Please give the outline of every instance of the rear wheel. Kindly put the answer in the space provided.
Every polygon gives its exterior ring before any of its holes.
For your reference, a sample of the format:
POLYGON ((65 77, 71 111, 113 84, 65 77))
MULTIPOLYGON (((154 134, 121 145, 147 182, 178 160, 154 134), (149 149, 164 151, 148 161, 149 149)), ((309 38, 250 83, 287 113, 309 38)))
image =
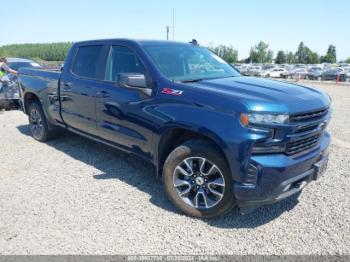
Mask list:
POLYGON ((35 139, 41 142, 44 142, 50 139, 54 136, 54 132, 49 130, 47 121, 45 115, 39 102, 35 101, 30 104, 28 113, 29 115, 29 120, 30 130, 33 137, 35 139))
POLYGON ((163 181, 165 192, 172 203, 183 212, 191 216, 202 218, 208 218, 218 216, 229 210, 234 205, 235 201, 233 191, 233 180, 227 164, 221 153, 211 144, 203 140, 193 140, 185 143, 176 148, 167 158, 163 170, 163 181))

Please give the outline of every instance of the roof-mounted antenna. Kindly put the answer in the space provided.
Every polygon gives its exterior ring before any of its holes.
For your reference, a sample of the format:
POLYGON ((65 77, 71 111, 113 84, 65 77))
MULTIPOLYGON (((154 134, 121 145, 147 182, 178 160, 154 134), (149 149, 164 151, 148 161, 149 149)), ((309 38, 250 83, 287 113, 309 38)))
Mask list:
POLYGON ((192 41, 188 42, 191 44, 197 46, 199 46, 199 44, 196 39, 192 39, 192 41))

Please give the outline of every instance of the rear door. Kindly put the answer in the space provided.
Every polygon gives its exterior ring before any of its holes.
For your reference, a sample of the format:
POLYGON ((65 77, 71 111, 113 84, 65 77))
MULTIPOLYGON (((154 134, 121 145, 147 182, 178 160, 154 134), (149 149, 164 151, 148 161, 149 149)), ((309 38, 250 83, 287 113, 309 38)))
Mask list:
POLYGON ((62 74, 60 85, 61 111, 63 120, 68 126, 81 132, 92 134, 96 134, 96 95, 100 85, 104 84, 101 74, 101 62, 104 50, 104 45, 88 45, 84 46, 77 46, 70 68, 65 70, 66 74, 62 74))

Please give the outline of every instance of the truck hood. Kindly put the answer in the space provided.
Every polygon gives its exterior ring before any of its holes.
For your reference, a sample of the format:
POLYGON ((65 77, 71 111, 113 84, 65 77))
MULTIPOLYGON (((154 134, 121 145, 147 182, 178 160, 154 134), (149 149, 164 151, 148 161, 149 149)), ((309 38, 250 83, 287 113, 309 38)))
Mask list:
POLYGON ((289 114, 315 110, 329 106, 330 102, 330 97, 324 92, 300 85, 284 82, 251 77, 233 77, 231 78, 226 78, 200 81, 200 82, 188 84, 194 88, 198 88, 205 92, 209 92, 214 97, 221 99, 221 104, 225 104, 229 107, 233 102, 239 102, 243 104, 251 111, 283 113, 289 113, 289 114))

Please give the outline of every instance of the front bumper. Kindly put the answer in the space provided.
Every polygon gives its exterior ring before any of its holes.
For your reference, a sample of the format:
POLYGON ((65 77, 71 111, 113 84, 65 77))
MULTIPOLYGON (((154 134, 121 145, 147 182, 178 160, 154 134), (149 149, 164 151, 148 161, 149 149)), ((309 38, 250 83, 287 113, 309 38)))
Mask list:
POLYGON ((330 143, 330 136, 326 131, 322 140, 320 146, 312 150, 305 154, 295 157, 287 156, 283 154, 259 155, 251 157, 251 162, 258 168, 258 179, 255 185, 240 183, 235 183, 234 188, 235 196, 242 213, 248 213, 260 206, 274 203, 298 193, 310 182, 318 178, 319 168, 318 163, 323 162, 327 162, 328 156, 328 151, 327 149, 330 143))

